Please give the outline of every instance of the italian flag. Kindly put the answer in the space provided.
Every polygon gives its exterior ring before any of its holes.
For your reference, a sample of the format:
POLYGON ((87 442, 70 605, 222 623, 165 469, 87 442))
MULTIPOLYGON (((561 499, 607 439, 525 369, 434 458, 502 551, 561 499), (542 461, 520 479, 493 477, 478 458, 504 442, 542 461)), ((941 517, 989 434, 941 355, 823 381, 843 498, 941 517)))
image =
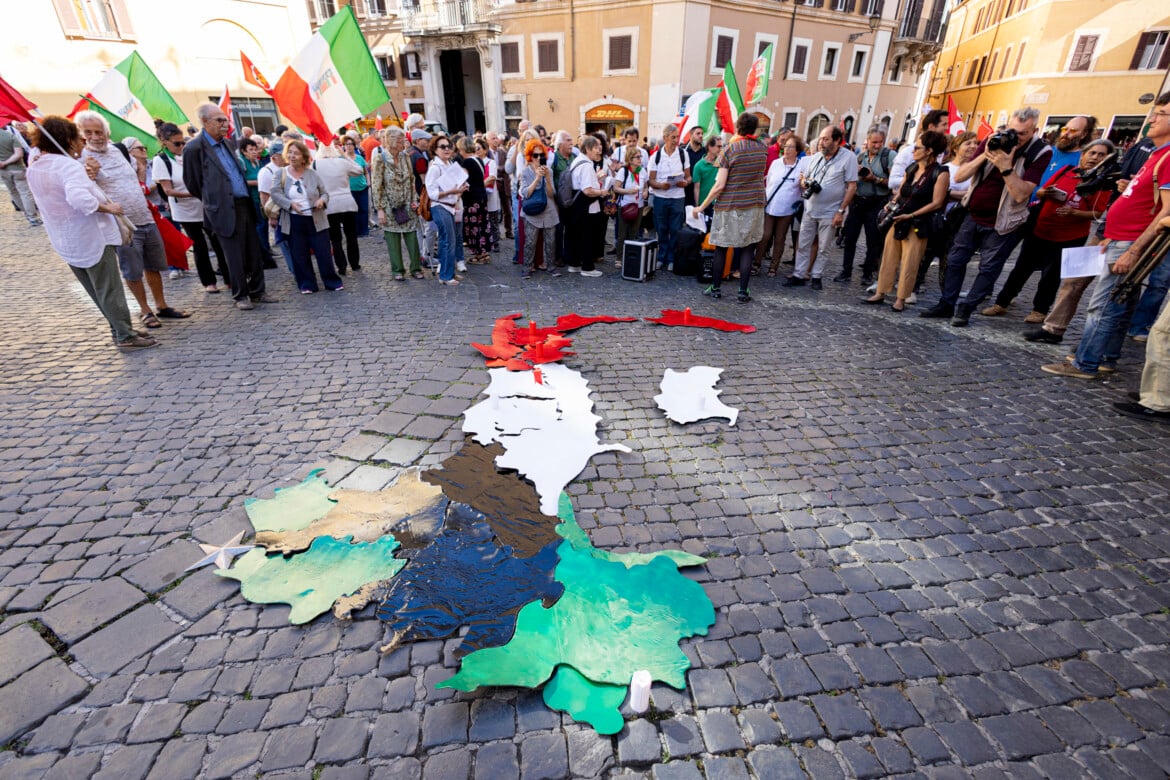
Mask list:
POLYGON ((143 144, 151 156, 156 155, 161 149, 161 145, 153 132, 138 127, 120 117, 86 96, 73 107, 73 114, 85 110, 95 111, 104 117, 110 126, 110 141, 119 142, 133 136, 143 144))
POLYGON ((98 110, 111 122, 111 139, 119 141, 128 136, 135 136, 154 153, 158 150, 154 122, 155 118, 181 125, 189 122, 188 118, 137 51, 108 71, 94 88, 84 96, 94 110, 98 110))
POLYGON ((740 113, 744 112, 744 105, 730 60, 725 66, 724 75, 717 88, 718 92, 716 103, 716 110, 723 132, 735 133, 735 123, 740 113))
POLYGON ((304 50, 300 52, 275 85, 272 95, 281 113, 294 124, 325 142, 332 137, 334 128, 340 128, 389 101, 389 96, 351 8, 348 4, 320 27, 304 50))
POLYGON ((745 105, 755 105, 761 103, 769 90, 769 75, 772 69, 773 51, 773 45, 769 44, 766 48, 753 63, 745 81, 745 90, 746 94, 745 105))
POLYGON ((720 131, 719 117, 716 111, 716 101, 720 90, 716 88, 699 91, 690 95, 684 109, 684 115, 680 128, 680 138, 686 138, 693 128, 700 127, 704 129, 704 138, 708 139, 720 131))

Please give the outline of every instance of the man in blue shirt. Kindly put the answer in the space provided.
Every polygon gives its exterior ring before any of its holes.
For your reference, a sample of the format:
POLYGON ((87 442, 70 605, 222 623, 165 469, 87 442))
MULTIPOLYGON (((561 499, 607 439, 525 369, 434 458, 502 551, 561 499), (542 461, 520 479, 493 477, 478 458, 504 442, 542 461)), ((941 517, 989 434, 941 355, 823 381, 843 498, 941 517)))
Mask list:
POLYGON ((1066 167, 1078 167, 1084 145, 1092 140, 1097 127, 1097 118, 1092 116, 1075 116, 1065 124, 1052 148, 1052 158, 1041 179, 1042 188, 1054 174, 1066 167))
POLYGON ((232 295, 238 309, 253 310, 256 303, 274 303, 276 299, 266 295, 263 271, 263 255, 255 223, 255 212, 234 141, 227 137, 228 118, 216 104, 206 103, 198 107, 197 113, 204 129, 186 147, 184 154, 183 178, 188 191, 203 203, 205 226, 218 237, 225 254, 231 282, 232 295))

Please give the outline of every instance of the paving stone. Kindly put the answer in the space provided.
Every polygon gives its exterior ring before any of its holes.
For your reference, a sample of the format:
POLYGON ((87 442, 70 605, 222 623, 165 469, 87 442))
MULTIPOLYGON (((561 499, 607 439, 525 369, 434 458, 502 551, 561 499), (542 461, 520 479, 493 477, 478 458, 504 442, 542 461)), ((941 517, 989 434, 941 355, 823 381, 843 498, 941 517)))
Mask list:
POLYGON ((0 636, 0 685, 6 684, 23 673, 33 668, 45 660, 54 656, 54 651, 29 624, 22 624, 0 636))
POLYGON ((40 663, 0 689, 0 744, 6 743, 16 736, 25 732, 65 706, 82 698, 89 689, 87 682, 71 671, 60 659, 53 657, 40 663))
POLYGON ((516 755, 516 747, 509 742, 497 742, 481 746, 476 753, 474 771, 476 780, 512 780, 520 777, 520 769, 516 755))
POLYGON ((711 711, 699 713, 698 721, 705 745, 709 753, 720 753, 743 749, 745 744, 734 715, 724 712, 711 711))
POLYGON ((161 549, 153 551, 139 563, 122 572, 121 576, 135 586, 148 593, 157 593, 187 574, 184 570, 195 561, 202 557, 202 552, 196 544, 183 540, 177 540, 161 549))
POLYGON ((703 780, 703 775, 695 763, 680 761, 673 761, 666 764, 657 764, 651 768, 651 777, 655 780, 703 780))
POLYGON ((471 705, 470 718, 469 739, 478 742, 512 738, 516 732, 515 708, 510 703, 494 699, 478 699, 471 705))
POLYGON ((599 777, 614 763, 612 739, 601 736, 588 727, 567 731, 569 765, 577 775, 583 777, 599 777))
POLYGON ((665 740, 666 754, 672 757, 687 757, 701 754, 705 748, 698 723, 694 717, 687 715, 680 715, 663 720, 659 724, 662 736, 665 740))
POLYGON ((278 770, 305 766, 313 755, 313 751, 316 741, 316 726, 307 725, 279 729, 270 732, 261 756, 261 768, 264 773, 278 770))
POLYGON ((744 705, 773 700, 777 694, 775 686, 758 664, 754 663, 747 663, 729 669, 727 673, 739 702, 744 705))
POLYGON ((521 757, 520 762, 521 776, 527 780, 554 780, 565 776, 569 770, 567 749, 564 735, 559 733, 546 734, 532 733, 524 736, 520 744, 521 757))
POLYGON ((1059 741, 1041 723, 1035 716, 1029 713, 1017 713, 1009 715, 986 718, 979 723, 999 744, 1008 758, 1014 760, 1057 751, 1061 748, 1059 741))
POLYGON ((42 775, 47 780, 69 780, 80 777, 91 778, 95 775, 102 761, 101 753, 81 753, 83 754, 65 756, 42 775))
POLYGON ((807 705, 798 701, 782 701, 773 704, 773 708, 777 714, 782 728, 787 737, 794 741, 802 741, 810 738, 815 739, 824 736, 824 730, 815 712, 807 705))
POLYGON ((965 721, 957 723, 942 723, 934 724, 933 728, 964 765, 973 766, 997 760, 997 754, 995 749, 972 722, 965 721))
POLYGON ((85 713, 59 713, 49 717, 36 729, 24 750, 25 755, 32 755, 50 751, 67 749, 72 743, 74 737, 89 715, 85 713))
POLYGON ((862 703, 873 717, 874 721, 882 728, 888 731, 894 731, 922 724, 922 718, 898 688, 864 688, 858 694, 862 703))
POLYGON ((760 778, 774 778, 778 780, 786 780, 806 777, 795 754, 790 749, 763 747, 753 750, 748 756, 748 762, 755 775, 760 778))
POLYGON ((872 740, 870 744, 879 760, 889 774, 897 774, 911 771, 915 766, 913 758, 907 748, 893 738, 885 737, 880 737, 872 740))
POLYGON ((43 612, 41 619, 62 641, 71 644, 144 601, 146 597, 144 593, 117 576, 97 583, 43 612))
POLYGON ((155 743, 120 747, 105 758, 101 770, 92 776, 93 780, 142 780, 153 765, 156 757, 163 747, 163 743, 155 743))
MULTIPOLYGON (((750 746, 780 743, 783 739, 778 720, 773 718, 769 711, 761 709, 742 710, 738 716, 741 729, 744 737, 750 746)), ((671 755, 675 755, 672 751, 671 755)))
POLYGON ((418 713, 408 712, 381 714, 374 723, 366 756, 371 758, 409 756, 415 752, 419 741, 420 719, 418 713))
MULTIPOLYGON (((464 780, 471 776, 472 756, 470 752, 463 750, 450 750, 436 754, 433 754, 424 762, 422 776, 423 780, 464 780)), ((420 777, 416 773, 413 778, 420 777)))
POLYGON ((618 761, 623 765, 634 764, 648 764, 660 760, 662 755, 662 748, 658 730, 648 721, 639 719, 627 722, 625 727, 617 738, 618 761))
POLYGON ((231 703, 216 729, 217 734, 226 735, 253 730, 258 727, 267 711, 269 704, 268 700, 243 700, 231 703))
POLYGON ((338 718, 327 721, 320 735, 314 759, 319 763, 343 762, 353 760, 361 756, 365 748, 369 728, 367 720, 352 718, 338 718))
POLYGON ((704 770, 708 780, 749 780, 747 769, 742 759, 730 757, 715 757, 707 759, 704 763, 704 770))
POLYGON ((146 780, 163 780, 170 777, 176 780, 184 780, 195 777, 199 774, 206 748, 205 740, 185 738, 168 741, 163 747, 148 775, 146 780))
POLYGON ((175 733, 188 712, 188 708, 180 703, 163 703, 147 705, 128 733, 127 742, 133 743, 161 742, 170 739, 175 733))
POLYGON ((194 707, 180 725, 180 730, 185 734, 208 734, 214 731, 227 708, 227 703, 218 701, 207 701, 194 707))
POLYGON ((845 775, 833 754, 819 748, 813 748, 798 746, 796 751, 808 775, 815 778, 826 778, 830 780, 844 779, 845 775))
POLYGON ((688 684, 696 706, 701 707, 732 706, 738 704, 738 699, 725 671, 716 669, 692 669, 688 674, 688 684))
POLYGON ((225 737, 218 745, 207 760, 206 774, 212 780, 230 777, 236 773, 253 765, 259 760, 260 754, 268 735, 263 733, 245 733, 225 737))
POLYGON ((133 611, 71 647, 71 652, 84 667, 96 677, 106 677, 127 665, 129 659, 134 659, 161 644, 179 632, 181 628, 167 617, 156 605, 148 604, 133 611))
POLYGON ((886 771, 874 753, 869 752, 863 744, 850 740, 838 743, 837 748, 850 776, 863 779, 881 777, 886 776, 886 771))
POLYGON ((919 761, 927 764, 950 760, 950 753, 944 744, 934 732, 924 727, 915 727, 903 731, 901 736, 905 744, 919 761))
POLYGON ((466 702, 456 702, 435 705, 424 710, 422 729, 422 742, 424 749, 453 742, 466 742, 469 725, 469 708, 466 702))
POLYGON ((851 694, 842 694, 838 696, 820 695, 812 697, 812 703, 823 721, 830 736, 835 739, 869 733, 873 733, 873 725, 863 709, 859 705, 857 698, 851 694))

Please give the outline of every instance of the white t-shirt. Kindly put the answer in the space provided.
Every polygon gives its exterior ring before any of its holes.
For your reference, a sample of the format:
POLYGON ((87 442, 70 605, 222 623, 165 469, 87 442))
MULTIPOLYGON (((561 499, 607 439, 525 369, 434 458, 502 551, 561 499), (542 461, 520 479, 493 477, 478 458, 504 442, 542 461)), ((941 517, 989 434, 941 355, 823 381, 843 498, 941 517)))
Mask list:
POLYGON ((843 148, 839 148, 832 158, 826 158, 822 152, 812 155, 805 164, 803 171, 806 181, 818 181, 822 188, 820 192, 806 200, 805 215, 813 219, 822 220, 832 219, 842 205, 848 184, 857 182, 859 164, 855 155, 843 148))
MULTIPOLYGON (((956 177, 959 167, 958 163, 951 162, 946 164, 950 177, 949 193, 965 193, 971 187, 972 179, 968 179, 961 182, 956 181, 956 177)), ((948 198, 948 202, 944 210, 949 212, 949 210, 959 203, 948 198)))
MULTIPOLYGON (((170 157, 171 171, 167 171, 166 162, 156 155, 153 160, 151 170, 154 182, 170 181, 172 190, 181 193, 188 193, 183 178, 182 156, 170 157)), ((203 218, 202 204, 199 199, 191 197, 183 198, 176 198, 172 196, 168 198, 172 217, 176 222, 202 222, 203 218)))
MULTIPOLYGON (((598 189, 602 186, 592 161, 584 157, 576 157, 573 162, 570 170, 572 174, 572 182, 574 191, 582 191, 587 188, 598 189)), ((588 213, 594 214, 601 212, 601 199, 596 199, 589 205, 588 213)))
POLYGON ((619 195, 619 206, 634 204, 640 206, 644 205, 643 191, 648 174, 644 167, 639 174, 627 168, 623 168, 614 178, 617 185, 624 189, 637 187, 638 192, 619 195))
POLYGON ((781 157, 774 161, 768 170, 765 188, 765 197, 767 201, 766 214, 775 217, 789 216, 793 214, 800 199, 799 178, 804 168, 803 162, 807 157, 798 158, 790 167, 781 157))
POLYGON ((277 166, 274 162, 270 162, 261 168, 257 175, 257 184, 258 192, 270 195, 273 187, 274 182, 279 180, 279 173, 283 166, 277 166))
POLYGON ((686 153, 680 145, 670 156, 661 148, 657 151, 649 154, 648 173, 656 173, 656 180, 662 184, 672 177, 676 177, 678 181, 667 189, 653 189, 652 193, 655 198, 682 199, 686 193, 682 184, 687 168, 687 158, 686 153))
POLYGON ((301 183, 299 179, 290 174, 286 176, 286 194, 293 205, 299 207, 300 215, 305 216, 311 215, 312 208, 307 195, 304 191, 303 184, 299 189, 297 185, 301 183))

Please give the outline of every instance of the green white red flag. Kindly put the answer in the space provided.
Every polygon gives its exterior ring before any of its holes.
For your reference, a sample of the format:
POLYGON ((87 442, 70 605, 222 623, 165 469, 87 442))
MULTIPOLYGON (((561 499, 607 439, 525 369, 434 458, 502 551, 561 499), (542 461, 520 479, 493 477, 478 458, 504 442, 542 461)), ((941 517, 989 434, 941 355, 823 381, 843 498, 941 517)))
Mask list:
POLYGON ((716 102, 716 110, 723 132, 735 133, 735 124, 738 117, 744 110, 744 104, 740 93, 731 62, 727 61, 724 71, 724 76, 717 88, 719 91, 716 102))
POLYGON ((745 105, 756 105, 762 102, 768 91, 770 76, 773 64, 773 44, 769 44, 766 48, 752 64, 745 81, 745 105))
POLYGON ((390 98, 351 8, 347 5, 320 27, 307 46, 300 52, 275 85, 272 95, 281 113, 293 123, 326 142, 332 137, 333 131, 378 108, 390 98))
POLYGON ((705 90, 701 90, 690 95, 684 108, 684 115, 680 127, 680 138, 686 138, 693 128, 698 127, 703 129, 705 139, 717 134, 720 130, 719 118, 715 108, 717 98, 720 91, 717 87, 705 90))
POLYGON ((94 111, 102 115, 110 126, 110 141, 120 142, 129 137, 133 137, 140 141, 152 156, 161 151, 161 145, 153 131, 148 131, 133 124, 107 109, 87 95, 82 98, 73 108, 73 114, 83 110, 89 110, 94 111))
POLYGON ((99 104, 105 111, 146 134, 146 138, 133 134, 150 147, 149 139, 153 139, 155 133, 154 118, 181 125, 189 122, 188 118, 140 55, 136 51, 106 73, 98 83, 86 96, 91 102, 99 104))

